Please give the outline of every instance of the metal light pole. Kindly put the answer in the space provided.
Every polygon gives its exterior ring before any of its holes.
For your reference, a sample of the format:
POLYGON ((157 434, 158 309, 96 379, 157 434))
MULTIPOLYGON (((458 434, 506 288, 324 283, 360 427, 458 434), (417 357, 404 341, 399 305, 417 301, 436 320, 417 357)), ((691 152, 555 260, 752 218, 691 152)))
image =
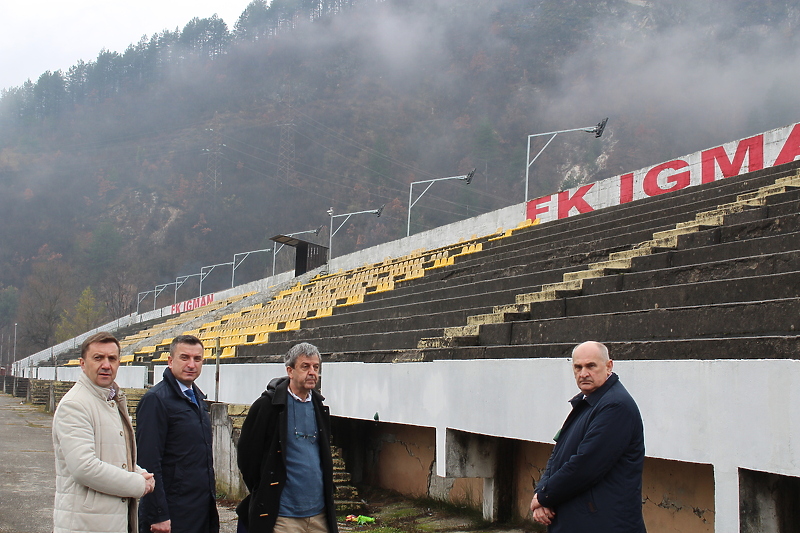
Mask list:
POLYGON ((155 307, 157 298, 163 290, 167 287, 172 285, 176 285, 177 281, 176 282, 172 282, 164 284, 157 285, 155 286, 154 303, 154 309, 155 307))
POLYGON ((174 300, 174 304, 177 304, 177 292, 180 287, 186 282, 186 280, 192 277, 201 275, 200 273, 192 274, 191 275, 181 276, 176 277, 175 288, 174 300))
POLYGON ((234 281, 235 277, 235 271, 250 254, 254 253, 263 252, 267 252, 272 251, 272 247, 268 249, 255 250, 241 253, 236 253, 233 258, 232 269, 231 287, 232 289, 235 285, 234 281), (244 256, 237 264, 237 256, 244 256))
POLYGON ((16 357, 17 335, 17 328, 18 324, 16 322, 14 325, 14 334, 13 355, 13 359, 16 363, 17 358, 16 357))
MULTIPOLYGON (((288 233, 284 235, 291 237, 303 234, 314 233, 317 237, 325 225, 320 225, 317 229, 313 230, 307 230, 298 232, 288 233)), ((273 248, 273 254, 272 275, 274 278, 276 267, 276 258, 277 254, 286 244, 281 243, 273 248)))
POLYGON ((594 133, 596 138, 601 137, 605 128, 608 118, 605 118, 595 126, 581 128, 577 128, 557 131, 528 135, 527 140, 527 152, 526 161, 527 161, 525 177, 525 201, 528 202, 529 180, 529 171, 530 167, 555 138, 560 133, 564 133, 576 131, 581 131, 589 133, 594 133), (530 157, 530 147, 532 137, 553 135, 531 161, 530 157))
MULTIPOLYGON (((144 299, 143 295, 145 296, 156 291, 152 290, 149 290, 151 291, 147 291, 139 292, 137 298, 137 312, 136 310, 137 315, 139 314, 139 310, 140 304, 144 299)), ((154 303, 154 311, 155 309, 155 301, 154 303)))
POLYGON ((361 214, 374 214, 379 218, 386 204, 383 204, 380 208, 373 210, 368 210, 350 213, 339 214, 335 215, 333 212, 333 206, 327 212, 331 219, 330 226, 328 254, 328 261, 329 265, 332 258, 332 238, 341 228, 348 221, 351 216, 361 214), (335 229, 333 229, 335 217, 346 217, 344 221, 335 229))
POLYGON ((474 167, 468 174, 464 175, 438 178, 429 180, 423 180, 410 183, 409 194, 408 219, 407 228, 407 236, 410 236, 410 215, 411 209, 421 198, 435 182, 447 180, 464 180, 468 186, 475 174, 476 169, 474 167), (428 183, 428 185, 416 199, 412 202, 413 185, 422 183, 428 183))
POLYGON ((233 265, 233 262, 227 262, 223 263, 201 267, 200 276, 200 292, 199 296, 202 297, 203 294, 202 287, 203 280, 212 272, 215 267, 220 266, 233 265))

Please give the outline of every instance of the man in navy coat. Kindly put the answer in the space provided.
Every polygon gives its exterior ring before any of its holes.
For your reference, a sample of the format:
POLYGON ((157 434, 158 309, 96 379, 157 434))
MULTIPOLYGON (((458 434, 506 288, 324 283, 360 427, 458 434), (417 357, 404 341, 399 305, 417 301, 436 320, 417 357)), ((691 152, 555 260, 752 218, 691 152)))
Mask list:
POLYGON ((172 340, 168 362, 162 380, 143 396, 137 408, 137 423, 136 434, 139 453, 139 464, 155 475, 157 489, 139 502, 139 533, 219 533, 219 522, 215 499, 216 493, 213 467, 211 426, 204 395, 194 383, 202 369, 204 350, 202 343, 198 338, 190 335, 180 335, 172 340))
POLYGON ((611 533, 642 533, 646 531, 642 514, 642 474, 644 458, 644 440, 642 419, 636 403, 613 372, 613 361, 609 360, 608 349, 601 343, 590 341, 578 345, 572 352, 572 362, 575 379, 581 392, 571 399, 572 410, 555 438, 556 444, 545 471, 536 487, 531 506, 534 521, 547 525, 550 533, 596 532, 611 533))

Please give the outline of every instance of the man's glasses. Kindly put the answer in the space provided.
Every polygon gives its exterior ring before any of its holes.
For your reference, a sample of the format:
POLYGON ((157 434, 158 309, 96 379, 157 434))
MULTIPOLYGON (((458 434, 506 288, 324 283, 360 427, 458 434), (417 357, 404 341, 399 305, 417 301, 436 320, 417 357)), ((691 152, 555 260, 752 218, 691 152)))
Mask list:
POLYGON ((305 434, 301 433, 296 430, 295 431, 295 437, 298 439, 307 439, 313 444, 315 443, 317 438, 317 434, 305 434))

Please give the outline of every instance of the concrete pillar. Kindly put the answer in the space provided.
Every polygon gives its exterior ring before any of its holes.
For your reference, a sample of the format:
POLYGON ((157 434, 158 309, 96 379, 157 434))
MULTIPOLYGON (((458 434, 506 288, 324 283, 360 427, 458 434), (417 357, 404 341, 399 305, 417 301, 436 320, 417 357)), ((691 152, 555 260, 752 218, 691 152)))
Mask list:
POLYGON ((233 426, 228 410, 228 404, 214 402, 211 406, 211 415, 214 467, 217 491, 226 495, 226 499, 237 500, 243 499, 247 495, 247 491, 238 469, 237 458, 237 452, 233 437, 233 426))
POLYGON ((447 436, 448 430, 443 427, 437 427, 435 431, 436 438, 435 447, 435 474, 441 477, 447 477, 447 472, 448 468, 447 461, 447 436))
MULTIPOLYGON (((445 456, 446 476, 456 478, 483 478, 482 513, 484 519, 491 522, 498 519, 498 505, 501 498, 499 492, 510 488, 500 486, 497 479, 498 449, 499 439, 488 436, 446 429, 446 447, 441 454, 445 456)), ((440 455, 439 444, 439 433, 437 430, 437 460, 440 455)))
POLYGON ((497 518, 496 492, 495 487, 496 483, 495 478, 483 478, 483 498, 482 513, 483 519, 489 522, 494 522, 497 518))
POLYGON ((714 475, 715 483, 715 532, 720 533, 738 532, 740 530, 739 525, 739 481, 738 468, 735 466, 723 466, 715 465, 714 475))

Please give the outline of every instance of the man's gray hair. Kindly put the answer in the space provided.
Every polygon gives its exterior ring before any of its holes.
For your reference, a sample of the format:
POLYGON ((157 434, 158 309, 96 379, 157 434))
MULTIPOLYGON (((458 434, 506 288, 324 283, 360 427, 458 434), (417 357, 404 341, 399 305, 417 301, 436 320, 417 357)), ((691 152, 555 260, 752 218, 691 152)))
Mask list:
POLYGON ((284 359, 285 361, 285 366, 294 368, 298 358, 302 355, 309 357, 315 357, 315 356, 321 360, 320 352, 317 347, 307 342, 303 342, 293 346, 289 350, 286 354, 284 359))

